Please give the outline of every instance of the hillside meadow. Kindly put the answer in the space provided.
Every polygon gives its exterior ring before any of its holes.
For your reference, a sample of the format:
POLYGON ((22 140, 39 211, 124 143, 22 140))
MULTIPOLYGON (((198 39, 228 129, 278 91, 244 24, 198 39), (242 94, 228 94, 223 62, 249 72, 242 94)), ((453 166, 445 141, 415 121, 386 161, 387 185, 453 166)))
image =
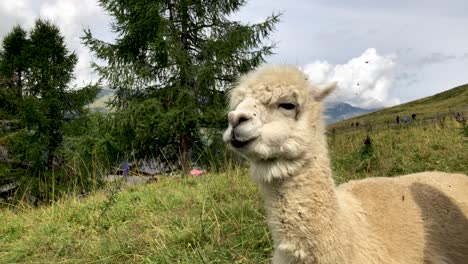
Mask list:
POLYGON ((330 128, 343 129, 349 128, 351 123, 359 122, 366 125, 383 128, 394 126, 396 116, 402 117, 407 116, 410 120, 412 114, 416 114, 416 121, 422 124, 426 125, 430 123, 435 119, 442 119, 450 117, 454 117, 455 113, 460 113, 466 117, 468 113, 468 84, 453 88, 449 90, 430 96, 406 103, 395 106, 382 109, 378 111, 351 118, 344 121, 338 122, 330 125, 330 128))
MULTIPOLYGON (((118 185, 110 185, 107 189, 96 192, 84 198, 69 197, 60 199, 49 206, 31 208, 26 205, 13 208, 5 208, 0 211, 0 263, 268 263, 272 246, 258 189, 249 178, 247 168, 227 166, 226 172, 219 174, 207 174, 200 177, 162 177, 154 183, 130 188, 118 185)), ((397 175, 430 170, 468 173, 468 137, 463 132, 460 124, 451 119, 443 123, 427 126, 408 125, 395 128, 371 131, 361 128, 344 132, 337 131, 329 136, 330 152, 336 183, 368 177, 397 175), (372 144, 366 146, 363 142, 369 134, 372 144)))

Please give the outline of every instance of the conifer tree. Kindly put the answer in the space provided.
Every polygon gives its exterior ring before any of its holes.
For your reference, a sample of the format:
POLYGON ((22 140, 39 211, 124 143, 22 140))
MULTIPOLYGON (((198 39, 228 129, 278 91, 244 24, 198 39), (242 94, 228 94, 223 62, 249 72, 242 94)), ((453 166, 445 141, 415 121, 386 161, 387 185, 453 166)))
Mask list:
POLYGON ((90 30, 85 30, 84 42, 104 64, 94 64, 95 69, 112 89, 116 89, 116 96, 113 104, 120 111, 137 108, 139 113, 145 110, 140 108, 147 105, 149 111, 159 111, 150 118, 142 119, 140 114, 137 126, 152 128, 157 134, 148 133, 150 137, 163 139, 154 141, 153 149, 161 149, 174 142, 180 153, 180 161, 184 172, 190 168, 190 149, 202 128, 220 128, 224 122, 223 114, 225 109, 225 92, 236 78, 264 61, 265 56, 272 54, 273 44, 267 43, 268 37, 279 20, 279 15, 274 14, 261 23, 249 24, 229 20, 229 17, 245 5, 245 1, 239 0, 142 0, 127 1, 121 0, 99 0, 100 5, 115 18, 111 28, 117 37, 114 43, 107 43, 94 37, 90 30))
POLYGON ((33 169, 28 171, 34 173, 43 171, 51 167, 57 150, 63 139, 63 123, 78 117, 85 111, 84 106, 95 98, 99 88, 90 85, 81 89, 71 87, 70 83, 74 77, 73 71, 77 61, 76 53, 68 51, 63 37, 58 27, 43 19, 37 19, 29 34, 17 25, 3 40, 3 50, 0 59, 0 79, 6 80, 0 84, 1 91, 9 91, 10 99, 13 93, 15 99, 14 110, 17 119, 21 122, 22 132, 11 145, 11 151, 19 160, 20 164, 28 164, 33 169))
POLYGON ((26 64, 26 55, 29 42, 27 38, 27 32, 18 26, 15 26, 11 32, 5 36, 2 42, 2 50, 0 54, 0 112, 4 112, 4 114, 14 115, 18 113, 18 104, 21 102, 23 90, 23 83, 25 78, 26 64))

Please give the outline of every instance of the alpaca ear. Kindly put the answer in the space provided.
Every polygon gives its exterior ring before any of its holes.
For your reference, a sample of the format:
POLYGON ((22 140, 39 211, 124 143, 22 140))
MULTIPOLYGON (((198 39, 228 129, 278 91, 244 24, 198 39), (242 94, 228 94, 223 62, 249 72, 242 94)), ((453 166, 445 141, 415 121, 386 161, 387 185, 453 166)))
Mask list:
POLYGON ((337 83, 336 81, 331 83, 323 85, 319 85, 313 90, 312 94, 316 101, 321 101, 325 98, 337 88, 337 83))

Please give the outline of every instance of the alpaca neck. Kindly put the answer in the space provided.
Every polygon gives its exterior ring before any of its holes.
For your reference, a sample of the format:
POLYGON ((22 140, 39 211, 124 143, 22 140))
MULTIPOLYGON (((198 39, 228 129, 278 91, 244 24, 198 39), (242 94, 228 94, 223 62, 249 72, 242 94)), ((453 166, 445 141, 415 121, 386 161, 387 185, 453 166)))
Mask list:
MULTIPOLYGON (((284 177, 274 179, 270 182, 260 182, 260 187, 268 214, 268 220, 277 249, 291 251, 286 254, 318 259, 339 259, 349 247, 343 239, 349 231, 340 208, 332 177, 326 148, 323 148, 318 155, 303 158, 299 163, 304 165, 293 175, 284 175, 284 177)), ((254 173, 256 164, 252 164, 254 173)))

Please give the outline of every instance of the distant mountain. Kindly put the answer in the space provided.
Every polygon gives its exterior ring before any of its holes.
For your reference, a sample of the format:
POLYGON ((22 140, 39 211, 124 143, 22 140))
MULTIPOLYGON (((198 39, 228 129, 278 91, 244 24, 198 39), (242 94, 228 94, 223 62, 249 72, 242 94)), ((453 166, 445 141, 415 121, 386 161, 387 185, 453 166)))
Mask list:
MULTIPOLYGON (((349 104, 345 103, 333 103, 325 105, 325 110, 324 112, 326 116, 325 120, 327 124, 331 124, 337 122, 360 115, 364 114, 378 110, 379 109, 366 109, 355 107, 349 104)), ((94 102, 88 105, 91 110, 99 112, 109 112, 110 108, 106 104, 111 101, 115 93, 113 89, 103 88, 99 93, 96 98, 94 102)))
POLYGON ((465 113, 468 111, 468 84, 459 86, 443 92, 399 105, 383 109, 370 113, 364 114, 358 117, 354 117, 344 122, 339 122, 331 124, 329 128, 347 127, 352 121, 357 121, 376 124, 388 122, 394 122, 397 115, 401 117, 406 116, 410 117, 413 113, 417 115, 417 120, 431 119, 440 114, 453 114, 458 112, 465 113))
POLYGON ((114 95, 115 91, 111 89, 107 88, 102 88, 98 94, 96 98, 97 99, 101 98, 105 96, 112 95, 114 95))
POLYGON ((329 104, 325 105, 325 109, 324 112, 325 116, 325 120, 327 124, 330 124, 347 119, 360 115, 368 113, 379 110, 377 109, 366 109, 352 106, 352 105, 345 103, 331 103, 333 104, 329 104))
POLYGON ((115 91, 107 88, 103 88, 98 94, 94 102, 88 105, 91 110, 98 112, 109 112, 110 110, 109 106, 107 106, 107 102, 108 104, 112 99, 115 93, 115 91))

